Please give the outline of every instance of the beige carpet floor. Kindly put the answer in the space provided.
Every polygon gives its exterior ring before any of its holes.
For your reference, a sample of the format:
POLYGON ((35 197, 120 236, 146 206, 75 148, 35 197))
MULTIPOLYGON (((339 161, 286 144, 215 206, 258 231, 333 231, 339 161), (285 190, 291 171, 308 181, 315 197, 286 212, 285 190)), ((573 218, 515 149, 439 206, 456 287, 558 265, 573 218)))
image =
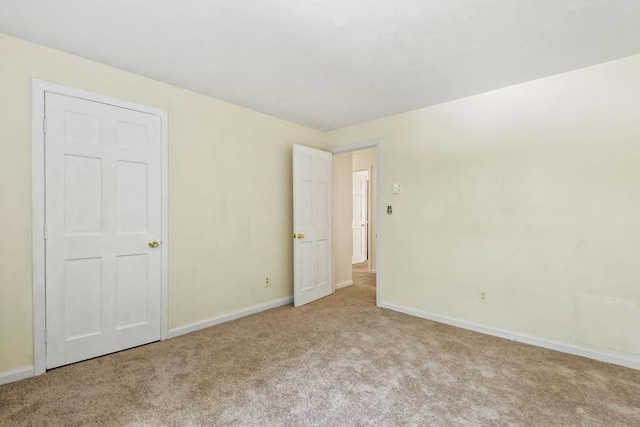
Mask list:
POLYGON ((471 332, 375 307, 375 287, 357 284, 302 308, 283 307, 169 340, 56 369, 44 375, 0 387, 0 425, 183 426, 218 425, 258 426, 299 425, 335 426, 354 425, 394 426, 399 425, 526 425, 549 426, 567 425, 640 426, 640 371, 624 368, 471 332))
POLYGON ((352 277, 354 284, 358 284, 370 286, 376 286, 376 274, 368 272, 369 266, 368 261, 363 263, 359 263, 352 266, 352 277))

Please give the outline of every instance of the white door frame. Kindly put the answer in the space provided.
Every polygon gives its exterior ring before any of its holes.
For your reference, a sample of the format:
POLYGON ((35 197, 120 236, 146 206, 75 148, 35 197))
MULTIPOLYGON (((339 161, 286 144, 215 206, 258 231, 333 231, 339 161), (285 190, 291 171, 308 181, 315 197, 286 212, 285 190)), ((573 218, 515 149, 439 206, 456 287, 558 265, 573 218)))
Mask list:
POLYGON ((371 140, 335 147, 329 150, 332 154, 336 154, 357 151, 372 148, 376 148, 376 169, 375 173, 376 179, 376 231, 376 305, 380 307, 383 304, 382 299, 383 279, 382 281, 383 269, 383 260, 382 241, 383 237, 382 230, 383 199, 381 196, 382 142, 379 138, 371 140))
POLYGON ((168 157, 168 113, 164 110, 147 106, 91 92, 64 86, 32 78, 32 275, 33 297, 33 356, 34 376, 46 372, 46 349, 45 338, 46 316, 45 283, 45 264, 46 266, 44 233, 45 217, 45 142, 44 136, 45 98, 46 92, 70 96, 159 116, 161 121, 161 182, 162 194, 161 217, 161 243, 160 247, 162 263, 161 278, 161 340, 167 339, 168 323, 168 157))

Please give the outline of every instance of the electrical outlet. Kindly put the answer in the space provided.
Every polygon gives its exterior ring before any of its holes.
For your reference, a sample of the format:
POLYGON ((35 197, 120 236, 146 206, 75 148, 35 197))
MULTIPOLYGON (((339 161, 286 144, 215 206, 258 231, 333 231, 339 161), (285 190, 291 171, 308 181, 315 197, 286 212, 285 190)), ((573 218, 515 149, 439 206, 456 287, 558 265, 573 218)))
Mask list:
POLYGON ((269 287, 271 284, 271 278, 268 274, 265 279, 265 283, 264 285, 265 287, 269 287))
POLYGON ((483 303, 487 303, 488 301, 488 300, 487 292, 483 290, 480 291, 479 292, 479 301, 483 303))

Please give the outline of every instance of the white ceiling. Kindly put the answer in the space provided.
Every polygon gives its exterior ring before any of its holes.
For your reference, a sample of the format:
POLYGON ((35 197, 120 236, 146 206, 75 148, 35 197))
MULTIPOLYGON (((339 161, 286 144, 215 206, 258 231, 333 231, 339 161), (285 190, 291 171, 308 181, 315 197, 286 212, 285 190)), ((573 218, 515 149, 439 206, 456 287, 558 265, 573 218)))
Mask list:
POLYGON ((208 1, 22 1, 0 0, 0 31, 12 35, 188 89, 313 128, 330 130, 626 56, 640 52, 640 1, 208 1))

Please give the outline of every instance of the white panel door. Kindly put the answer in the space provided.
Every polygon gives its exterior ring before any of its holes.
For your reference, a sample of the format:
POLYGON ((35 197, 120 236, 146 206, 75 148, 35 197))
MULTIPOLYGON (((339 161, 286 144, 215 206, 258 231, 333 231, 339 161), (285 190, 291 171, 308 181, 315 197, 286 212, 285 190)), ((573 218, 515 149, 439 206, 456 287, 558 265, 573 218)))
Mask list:
POLYGON ((161 328, 161 251, 150 242, 161 238, 161 122, 158 116, 64 95, 45 93, 46 137, 46 297, 47 369, 159 340, 161 328))
POLYGON ((294 144, 293 151, 293 181, 294 201, 293 205, 294 247, 294 306, 299 306, 331 294, 333 290, 332 279, 333 275, 332 270, 332 154, 322 151, 294 144))
POLYGON ((353 244, 352 264, 361 263, 367 261, 367 245, 368 205, 367 201, 368 191, 368 171, 358 171, 353 172, 352 185, 352 216, 353 214, 352 226, 353 244))

